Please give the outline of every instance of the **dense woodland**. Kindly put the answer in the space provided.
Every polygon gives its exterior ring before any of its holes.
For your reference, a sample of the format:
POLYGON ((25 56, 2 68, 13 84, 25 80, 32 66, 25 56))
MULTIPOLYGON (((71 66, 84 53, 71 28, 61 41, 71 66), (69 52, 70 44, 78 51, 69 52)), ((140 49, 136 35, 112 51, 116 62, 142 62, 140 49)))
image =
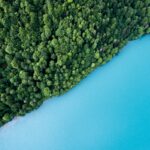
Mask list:
POLYGON ((0 125, 4 124, 12 119, 16 116, 24 115, 34 109, 39 107, 46 98, 63 94, 77 84, 82 79, 98 66, 101 66, 113 58, 128 41, 135 39, 145 34, 150 33, 150 0, 0 0, 0 125))

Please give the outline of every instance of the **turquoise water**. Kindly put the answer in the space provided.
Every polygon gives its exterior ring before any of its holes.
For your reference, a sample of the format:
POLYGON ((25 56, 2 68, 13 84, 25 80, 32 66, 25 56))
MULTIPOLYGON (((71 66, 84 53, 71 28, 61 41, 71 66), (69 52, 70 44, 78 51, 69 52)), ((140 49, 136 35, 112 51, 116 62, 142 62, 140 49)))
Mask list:
POLYGON ((55 98, 45 102, 39 109, 21 118, 17 118, 0 129, 0 150, 150 150, 150 35, 129 43, 126 47, 122 49, 121 53, 117 56, 109 63, 104 66, 97 69, 92 73, 77 86, 63 96, 55 98))

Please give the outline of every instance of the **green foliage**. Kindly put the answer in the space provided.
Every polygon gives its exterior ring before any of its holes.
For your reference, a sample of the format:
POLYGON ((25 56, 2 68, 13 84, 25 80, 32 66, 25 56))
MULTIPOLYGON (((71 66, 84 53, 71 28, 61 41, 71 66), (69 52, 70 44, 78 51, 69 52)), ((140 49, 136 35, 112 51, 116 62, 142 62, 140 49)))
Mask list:
POLYGON ((74 1, 72 0, 67 0, 68 3, 72 3, 74 1))
POLYGON ((50 92, 51 93, 49 88, 47 87, 46 87, 43 89, 43 93, 45 97, 46 97, 50 96, 50 92))
POLYGON ((7 122, 11 120, 10 114, 6 113, 7 114, 4 114, 3 118, 2 116, 2 121, 7 122))
POLYGON ((150 0, 78 0, 12 0, 0 0, 0 125, 2 125, 16 116, 25 114, 39 107, 46 98, 63 94, 77 84, 93 70, 98 66, 106 63, 111 60, 128 41, 137 38, 142 35, 150 33, 150 0))

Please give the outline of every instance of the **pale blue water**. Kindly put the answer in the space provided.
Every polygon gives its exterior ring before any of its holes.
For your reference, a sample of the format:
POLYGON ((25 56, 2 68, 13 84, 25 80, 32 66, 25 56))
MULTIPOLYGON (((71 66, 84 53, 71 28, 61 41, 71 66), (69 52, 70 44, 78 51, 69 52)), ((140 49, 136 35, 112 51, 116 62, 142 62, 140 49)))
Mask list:
POLYGON ((25 116, 25 117, 16 119, 0 129, 0 150, 150 150, 150 35, 130 43, 123 49, 119 55, 115 57, 112 61, 104 66, 97 69, 72 90, 63 96, 46 101, 39 109, 25 116))

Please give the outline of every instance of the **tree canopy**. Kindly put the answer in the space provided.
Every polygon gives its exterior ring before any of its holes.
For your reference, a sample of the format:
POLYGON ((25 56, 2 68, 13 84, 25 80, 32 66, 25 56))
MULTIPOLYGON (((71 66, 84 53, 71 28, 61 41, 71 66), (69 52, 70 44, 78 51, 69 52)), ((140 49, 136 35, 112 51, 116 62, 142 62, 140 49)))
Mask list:
POLYGON ((135 39, 145 34, 150 33, 150 0, 0 0, 0 125, 4 124, 12 119, 16 116, 24 115, 34 109, 39 107, 46 98, 63 94, 77 84, 93 70, 97 67, 102 65, 112 59, 128 41, 135 39))

